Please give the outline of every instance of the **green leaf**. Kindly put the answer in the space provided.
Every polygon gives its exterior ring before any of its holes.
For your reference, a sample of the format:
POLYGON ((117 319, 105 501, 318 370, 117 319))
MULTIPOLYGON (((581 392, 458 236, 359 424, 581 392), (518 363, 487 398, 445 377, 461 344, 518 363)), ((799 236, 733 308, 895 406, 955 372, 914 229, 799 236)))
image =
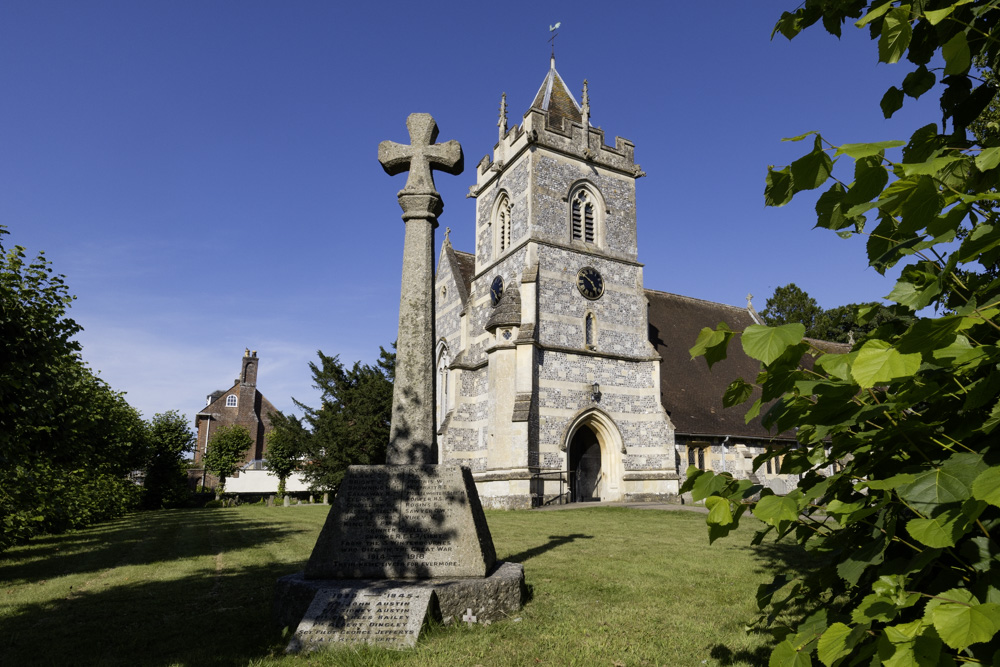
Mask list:
POLYGON ((1000 629, 1000 605, 993 603, 980 604, 970 591, 955 588, 940 594, 930 601, 926 608, 924 618, 931 621, 944 643, 954 650, 962 650, 973 644, 991 640, 1000 629))
POLYGON ((931 25, 936 25, 946 18, 948 16, 955 10, 956 6, 952 5, 940 10, 925 10, 924 15, 931 25))
POLYGON ((742 346, 748 356, 768 364, 779 358, 788 347, 798 344, 803 338, 805 331, 805 326, 800 323, 794 323, 773 327, 762 325, 752 325, 746 328, 742 336, 742 346))
POLYGON ((926 471, 916 476, 913 482, 899 486, 897 490, 900 496, 918 512, 929 515, 942 505, 964 502, 972 496, 971 484, 980 472, 965 466, 948 467, 943 466, 926 471))
POLYGON ((849 190, 842 203, 842 207, 850 207, 869 202, 881 195, 888 181, 888 172, 880 163, 877 157, 857 159, 855 167, 855 181, 851 185, 849 190))
POLYGON ((744 417, 746 425, 748 424, 754 419, 759 416, 763 403, 762 399, 757 399, 751 407, 747 412, 744 417))
POLYGON ((936 82, 936 75, 928 70, 923 64, 918 69, 908 74, 904 79, 902 86, 905 94, 916 99, 933 87, 936 82))
POLYGON ((794 161, 790 166, 793 193, 805 190, 810 190, 820 186, 829 178, 833 165, 832 158, 822 149, 821 138, 817 136, 814 143, 814 148, 812 152, 794 161))
POLYGON ((966 73, 971 65, 971 55, 967 38, 964 32, 958 32, 946 43, 942 47, 942 54, 945 60, 946 65, 944 71, 944 75, 958 75, 966 73))
POLYGON ((878 45, 879 49, 879 61, 890 64, 898 62, 908 47, 912 36, 912 30, 909 23, 910 13, 909 8, 898 7, 888 12, 885 17, 878 45))
POLYGON ((812 662, 808 651, 804 651, 795 647, 788 639, 780 643, 773 649, 768 662, 768 667, 812 667, 812 662))
POLYGON ((709 472, 705 472, 698 476, 691 490, 693 502, 697 502, 703 500, 715 494, 721 493, 730 480, 730 477, 723 475, 719 475, 709 472))
POLYGON ((1000 147, 983 148, 975 160, 976 167, 982 171, 987 171, 996 167, 1000 162, 1000 147))
POLYGON ((922 229, 934 220, 942 208, 943 200, 933 179, 928 176, 920 176, 916 181, 912 192, 902 204, 902 220, 898 230, 902 233, 909 234, 922 229))
POLYGON ((793 497, 772 495, 761 498, 754 507, 752 511, 753 515, 762 521, 776 527, 781 523, 787 521, 794 521, 798 520, 799 508, 798 503, 793 497))
POLYGON ((909 377, 915 373, 920 366, 921 354, 902 354, 885 342, 876 339, 867 341, 860 349, 851 369, 852 378, 863 388, 869 388, 881 383, 886 383, 899 378, 909 377))
POLYGON ((917 163, 903 163, 901 166, 905 176, 929 175, 932 176, 937 174, 951 164, 964 158, 959 155, 945 155, 947 156, 936 157, 917 163))
POLYGON ((905 141, 892 140, 883 142, 867 143, 850 143, 839 146, 834 154, 835 157, 841 155, 846 155, 856 160, 874 156, 881 154, 885 150, 906 145, 905 141))
POLYGON ((1000 225, 996 226, 985 224, 979 224, 972 232, 962 243, 958 251, 959 259, 960 263, 966 263, 977 260, 984 253, 1000 244, 1000 225))
POLYGON ((781 142, 798 142, 803 140, 811 136, 815 136, 819 137, 819 133, 816 131, 811 131, 806 133, 792 137, 781 138, 781 142))
POLYGON ((886 119, 891 118, 894 113, 902 107, 904 98, 904 92, 894 86, 889 88, 883 96, 880 102, 880 106, 886 119))
POLYGON ((943 513, 931 518, 919 518, 910 520, 906 525, 907 532, 916 540, 929 547, 936 548, 955 547, 955 540, 963 533, 960 529, 963 517, 958 511, 943 513))
POLYGON ((956 315, 937 318, 922 318, 916 321, 903 335, 896 344, 896 348, 903 353, 929 352, 947 347, 957 339, 957 332, 966 318, 956 315))
POLYGON ((792 176, 789 168, 776 169, 769 167, 767 172, 765 192, 765 205, 779 207, 784 205, 791 201, 793 193, 792 186, 792 176))
POLYGON ((815 366, 821 369, 829 375, 844 381, 853 381, 850 372, 851 367, 857 354, 853 352, 845 354, 825 354, 817 358, 815 362, 815 366))
POLYGON ((984 471, 977 476, 972 485, 972 496, 976 499, 984 501, 992 505, 1000 507, 1000 467, 994 466, 984 471))
POLYGON ((741 378, 736 378, 727 388, 723 397, 723 403, 724 407, 732 407, 743 403, 749 399, 752 394, 753 386, 741 378))
POLYGON ((863 17, 854 24, 859 28, 863 27, 875 19, 880 17, 886 13, 892 7, 891 3, 887 2, 879 6, 874 7, 863 17))
POLYGON ((733 521, 729 500, 719 496, 710 496, 705 499, 705 505, 709 510, 709 514, 706 521, 710 524, 725 525, 731 524, 733 521))
POLYGON ((826 667, 831 667, 839 659, 851 653, 852 649, 864 635, 864 627, 851 628, 840 622, 836 622, 829 626, 820 638, 817 647, 818 658, 826 667))
POLYGON ((927 306, 942 290, 941 283, 937 276, 926 271, 922 271, 914 267, 908 267, 903 273, 900 279, 886 298, 917 311, 927 306))

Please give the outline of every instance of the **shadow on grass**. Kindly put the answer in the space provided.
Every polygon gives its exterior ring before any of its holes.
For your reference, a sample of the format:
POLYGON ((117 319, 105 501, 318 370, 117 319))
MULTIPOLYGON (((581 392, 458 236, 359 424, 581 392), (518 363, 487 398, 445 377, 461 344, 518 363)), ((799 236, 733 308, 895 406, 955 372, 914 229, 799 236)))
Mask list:
POLYGON ((562 536, 549 536, 549 541, 546 543, 506 557, 505 556, 504 560, 522 564, 526 561, 549 551, 555 548, 571 543, 579 539, 593 539, 593 535, 588 535, 578 533, 562 536))
POLYGON ((284 563, 217 572, 213 567, 179 579, 112 585, 41 602, 21 605, 0 620, 0 665, 23 665, 241 665, 282 651, 287 640, 270 622, 270 612, 276 579, 300 565, 284 563))
MULTIPOLYGON (((760 574, 772 576, 784 575, 791 579, 797 576, 805 576, 825 565, 825 561, 816 557, 798 544, 766 542, 759 545, 738 547, 741 551, 749 551, 759 566, 754 570, 760 574)), ((749 626, 752 619, 748 618, 748 633, 758 635, 766 642, 753 649, 734 650, 723 644, 716 644, 710 647, 710 656, 724 666, 739 664, 757 667, 768 667, 770 654, 777 642, 764 627, 757 625, 749 626)), ((799 623, 811 611, 805 603, 797 601, 786 606, 779 617, 779 621, 782 625, 799 623)), ((779 594, 775 599, 779 599, 783 596, 779 594)))
POLYGON ((59 576, 104 570, 113 565, 139 565, 213 555, 226 551, 261 545, 286 539, 289 535, 305 531, 274 522, 247 520, 236 521, 217 510, 166 510, 133 514, 124 518, 92 527, 78 533, 46 536, 31 540, 26 551, 15 550, 0 555, 0 581, 8 583, 29 582, 59 576), (195 539, 175 539, 181 532, 200 536, 195 539))

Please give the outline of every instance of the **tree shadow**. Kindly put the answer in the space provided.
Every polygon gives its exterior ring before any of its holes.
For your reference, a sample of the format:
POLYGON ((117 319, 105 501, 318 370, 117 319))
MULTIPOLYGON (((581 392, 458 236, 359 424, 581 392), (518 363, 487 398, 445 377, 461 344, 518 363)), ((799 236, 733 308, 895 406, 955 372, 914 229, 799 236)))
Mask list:
MULTIPOLYGON (((222 572, 209 568, 175 580, 150 580, 101 588, 35 603, 22 604, 0 618, 0 665, 207 665, 240 665, 283 652, 287 639, 270 622, 270 612, 276 579, 295 565, 277 563, 222 572)), ((53 568, 52 577, 60 573, 53 568)))
MULTIPOLYGON (((790 579, 796 576, 805 576, 826 566, 827 560, 807 551, 799 544, 780 542, 767 542, 757 545, 736 547, 741 550, 750 552, 757 564, 754 573, 773 576, 785 575, 790 579)), ((723 644, 715 644, 710 647, 710 656, 722 665, 747 664, 757 667, 767 667, 771 652, 778 641, 763 627, 756 624, 747 628, 747 633, 760 636, 765 642, 756 648, 734 650, 723 644)), ((779 616, 783 624, 797 624, 815 609, 809 605, 808 601, 799 599, 790 603, 784 608, 779 616)))
POLYGON ((15 550, 0 554, 0 581, 7 583, 30 582, 57 576, 100 571, 116 565, 140 565, 205 556, 214 556, 225 551, 279 542, 291 535, 306 531, 280 524, 243 517, 238 521, 227 518, 221 510, 168 510, 138 513, 76 533, 40 537, 31 541, 29 551, 15 550), (182 532, 199 534, 201 539, 174 539, 182 532))

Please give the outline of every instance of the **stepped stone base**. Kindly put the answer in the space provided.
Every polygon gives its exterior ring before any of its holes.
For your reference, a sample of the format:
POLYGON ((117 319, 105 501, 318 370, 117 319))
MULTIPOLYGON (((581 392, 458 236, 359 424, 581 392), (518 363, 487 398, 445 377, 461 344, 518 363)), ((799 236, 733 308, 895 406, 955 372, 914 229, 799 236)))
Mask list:
MULTIPOLYGON (((487 577, 479 578, 428 579, 420 580, 380 580, 377 585, 432 590, 436 593, 442 619, 447 623, 451 620, 458 623, 470 608, 478 623, 500 621, 520 610, 526 598, 523 567, 520 563, 500 562, 487 577)), ((374 582, 367 580, 343 580, 306 579, 303 571, 278 579, 271 618, 278 627, 296 628, 319 590, 327 588, 371 587, 374 582)))

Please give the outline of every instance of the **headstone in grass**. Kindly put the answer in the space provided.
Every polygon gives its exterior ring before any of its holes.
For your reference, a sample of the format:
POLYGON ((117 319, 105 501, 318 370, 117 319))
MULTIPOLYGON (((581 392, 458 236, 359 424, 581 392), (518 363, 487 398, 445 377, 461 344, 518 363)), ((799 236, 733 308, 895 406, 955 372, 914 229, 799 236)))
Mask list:
POLYGON ((389 582, 373 582, 368 586, 348 585, 320 590, 313 599, 286 650, 289 653, 314 650, 335 644, 371 644, 396 649, 412 648, 416 643, 422 627, 432 620, 440 622, 440 614, 435 593, 432 589, 394 586, 389 582))

